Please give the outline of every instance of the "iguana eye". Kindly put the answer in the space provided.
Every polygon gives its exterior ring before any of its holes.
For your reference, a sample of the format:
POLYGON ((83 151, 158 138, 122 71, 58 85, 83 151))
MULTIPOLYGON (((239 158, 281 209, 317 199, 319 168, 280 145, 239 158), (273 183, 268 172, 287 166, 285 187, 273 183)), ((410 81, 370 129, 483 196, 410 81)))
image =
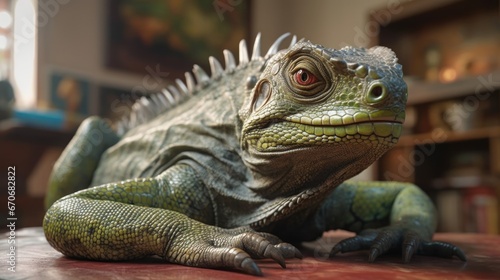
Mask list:
POLYGON ((310 85, 318 81, 317 77, 308 71, 304 69, 299 69, 299 70, 295 72, 294 77, 295 81, 300 85, 305 86, 310 85))
POLYGON ((289 62, 285 65, 283 73, 290 91, 291 97, 300 102, 318 102, 329 96, 330 90, 328 90, 333 84, 333 77, 330 70, 326 66, 321 59, 310 53, 301 53, 303 52, 293 55, 289 62))

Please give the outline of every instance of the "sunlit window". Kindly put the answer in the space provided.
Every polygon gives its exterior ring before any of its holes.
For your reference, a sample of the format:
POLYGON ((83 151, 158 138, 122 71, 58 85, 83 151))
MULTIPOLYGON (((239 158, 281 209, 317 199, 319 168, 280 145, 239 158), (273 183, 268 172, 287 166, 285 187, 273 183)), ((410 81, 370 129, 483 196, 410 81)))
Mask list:
POLYGON ((4 29, 8 29, 11 25, 12 21, 12 17, 10 12, 6 10, 2 10, 1 12, 0 10, 0 28, 4 29))
POLYGON ((7 50, 8 46, 8 39, 6 35, 0 35, 0 50, 4 51, 7 50))
POLYGON ((16 95, 16 106, 22 108, 27 108, 34 107, 36 100, 36 42, 37 35, 36 12, 35 5, 37 0, 12 0, 11 2, 13 13, 13 32, 12 55, 11 80, 13 84, 16 95))
POLYGON ((11 38, 12 16, 10 10, 10 1, 6 0, 0 0, 0 80, 8 79, 9 77, 11 53, 10 48, 11 50, 11 38))
POLYGON ((36 98, 36 41, 37 37, 36 14, 36 6, 37 0, 0 0, 0 80, 9 80, 13 87, 16 97, 16 106, 19 108, 30 108, 35 106, 36 98))

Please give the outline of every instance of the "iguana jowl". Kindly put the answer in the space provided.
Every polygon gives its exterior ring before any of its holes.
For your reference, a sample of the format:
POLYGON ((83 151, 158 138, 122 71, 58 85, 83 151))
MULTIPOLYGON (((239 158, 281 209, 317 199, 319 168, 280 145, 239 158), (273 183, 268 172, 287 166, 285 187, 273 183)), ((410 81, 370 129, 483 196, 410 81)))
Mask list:
POLYGON ((215 58, 210 58, 211 78, 196 64, 193 70, 196 81, 190 73, 186 73, 186 82, 178 81, 161 93, 140 100, 130 115, 113 128, 100 118, 92 117, 85 121, 54 167, 46 203, 49 208, 44 219, 45 236, 51 245, 67 256, 98 260, 126 260, 155 254, 170 262, 193 266, 236 269, 258 275, 262 273, 253 258, 272 258, 284 267, 286 258, 301 257, 300 251, 288 243, 316 239, 325 231, 339 228, 357 232, 356 237, 342 241, 333 248, 332 254, 369 248, 369 261, 391 249, 401 248, 404 261, 409 261, 414 253, 466 259, 461 250, 451 244, 430 241, 436 226, 435 210, 429 198, 417 187, 411 184, 391 182, 344 182, 366 168, 398 141, 404 119, 407 90, 402 71, 393 52, 383 47, 330 49, 302 40, 296 43, 295 36, 288 48, 278 51, 278 47, 288 33, 277 39, 266 55, 260 56, 260 33, 249 58, 244 40, 240 44, 238 66, 229 50, 224 51, 225 70, 215 58))

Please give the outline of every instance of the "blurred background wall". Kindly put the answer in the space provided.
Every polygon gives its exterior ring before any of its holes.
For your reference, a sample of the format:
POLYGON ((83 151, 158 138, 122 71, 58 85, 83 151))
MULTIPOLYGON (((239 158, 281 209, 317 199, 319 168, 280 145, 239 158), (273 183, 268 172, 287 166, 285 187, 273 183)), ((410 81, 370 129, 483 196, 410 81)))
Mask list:
MULTIPOLYGON (((134 75, 110 70, 105 67, 105 46, 107 31, 107 1, 97 0, 72 0, 67 4, 60 6, 60 11, 44 26, 39 29, 39 46, 38 53, 39 73, 38 87, 42 95, 49 91, 49 73, 55 69, 70 70, 116 86, 133 87, 141 82, 142 75, 134 75)), ((328 46, 337 48, 347 44, 354 44, 356 37, 356 28, 362 28, 367 20, 369 13, 377 9, 386 7, 390 3, 400 3, 400 1, 386 0, 374 0, 370 1, 356 0, 314 0, 305 2, 297 0, 257 0, 251 2, 251 25, 252 39, 259 30, 263 35, 262 41, 264 46, 269 46, 277 37, 286 32, 291 32, 300 38, 304 37, 314 42, 328 46)))

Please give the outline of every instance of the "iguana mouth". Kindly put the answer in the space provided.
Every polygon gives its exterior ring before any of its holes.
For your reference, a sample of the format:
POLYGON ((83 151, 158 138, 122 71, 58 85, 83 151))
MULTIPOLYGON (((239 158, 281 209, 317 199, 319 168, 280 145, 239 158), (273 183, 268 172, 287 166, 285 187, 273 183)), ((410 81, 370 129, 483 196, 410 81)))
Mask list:
POLYGON ((373 120, 375 121, 359 122, 355 122, 350 124, 338 125, 312 125, 294 122, 299 129, 311 135, 322 136, 331 136, 344 137, 350 135, 374 136, 383 137, 388 137, 392 135, 394 137, 399 137, 401 134, 402 122, 395 121, 373 120))
POLYGON ((246 143, 257 148, 257 150, 269 152, 287 151, 290 145, 297 147, 313 147, 323 143, 328 144, 348 142, 364 142, 370 144, 387 144, 391 145, 396 144, 402 132, 402 121, 390 120, 392 121, 379 120, 375 120, 364 122, 354 122, 350 124, 335 125, 311 125, 292 121, 283 120, 269 122, 265 127, 269 132, 262 136, 257 134, 247 136, 246 143), (276 131, 288 131, 284 132, 273 133, 276 131))
POLYGON ((331 112, 320 117, 313 118, 297 115, 285 117, 285 121, 296 125, 301 130, 311 135, 322 136, 331 136, 344 137, 348 135, 353 135, 387 137, 391 135, 396 138, 400 136, 403 121, 405 116, 403 112, 399 114, 384 110, 381 110, 370 113, 358 112, 351 114, 347 114, 343 112, 331 112))

